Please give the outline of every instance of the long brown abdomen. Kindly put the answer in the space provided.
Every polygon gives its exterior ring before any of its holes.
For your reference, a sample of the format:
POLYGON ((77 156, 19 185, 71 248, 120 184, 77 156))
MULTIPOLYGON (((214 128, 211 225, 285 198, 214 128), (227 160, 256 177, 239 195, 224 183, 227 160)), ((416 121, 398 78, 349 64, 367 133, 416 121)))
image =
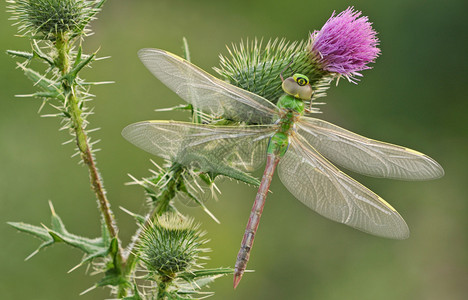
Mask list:
POLYGON ((280 157, 274 154, 268 154, 266 166, 259 189, 256 196, 246 228, 236 262, 234 276, 234 288, 236 288, 240 281, 246 268, 249 259, 255 236, 263 209, 265 204, 266 196, 268 192, 275 169, 280 159, 280 157))

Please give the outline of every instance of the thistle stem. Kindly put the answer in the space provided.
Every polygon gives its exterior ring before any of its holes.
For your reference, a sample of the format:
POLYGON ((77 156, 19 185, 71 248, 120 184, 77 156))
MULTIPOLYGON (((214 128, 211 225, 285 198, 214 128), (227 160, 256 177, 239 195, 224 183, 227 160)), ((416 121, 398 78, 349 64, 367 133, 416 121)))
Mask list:
POLYGON ((136 254, 134 250, 137 242, 140 240, 144 230, 152 221, 156 216, 159 216, 170 210, 170 201, 175 197, 177 184, 179 181, 179 177, 183 170, 179 164, 175 163, 169 168, 172 170, 171 179, 168 184, 160 195, 156 199, 157 203, 152 209, 146 217, 144 224, 138 229, 134 236, 133 241, 128 247, 126 251, 127 256, 124 256, 123 263, 124 274, 127 275, 131 273, 133 269, 136 258, 136 254))
MULTIPOLYGON (((74 132, 78 148, 83 162, 88 168, 90 177, 91 189, 95 192, 101 214, 111 237, 118 238, 118 229, 105 192, 102 181, 97 168, 88 142, 88 138, 84 129, 84 121, 82 115, 82 110, 79 105, 79 99, 77 98, 74 85, 65 79, 61 82, 65 98, 65 104, 70 115, 72 125, 71 126, 74 132)), ((71 42, 66 34, 58 33, 55 45, 57 53, 56 65, 63 78, 67 75, 71 67, 69 55, 70 47, 71 42)))
POLYGON ((173 278, 165 276, 162 279, 157 281, 158 287, 157 300, 163 300, 167 299, 167 289, 171 282, 173 278))

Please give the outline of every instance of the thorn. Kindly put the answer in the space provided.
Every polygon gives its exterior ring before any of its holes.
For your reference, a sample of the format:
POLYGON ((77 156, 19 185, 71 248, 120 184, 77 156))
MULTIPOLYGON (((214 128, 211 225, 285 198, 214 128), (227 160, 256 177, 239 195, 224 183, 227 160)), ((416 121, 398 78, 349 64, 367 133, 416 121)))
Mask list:
POLYGON ((52 215, 56 215, 53 205, 51 200, 48 201, 49 205, 52 215))
POLYGON ((100 85, 109 84, 113 84, 116 82, 114 81, 102 81, 100 82, 88 82, 85 84, 94 85, 100 85))
POLYGON ((26 257, 24 261, 27 261, 34 256, 39 252, 39 250, 35 250, 35 251, 31 253, 28 257, 26 257))
POLYGON ((20 98, 34 97, 34 94, 17 94, 19 95, 14 95, 15 97, 20 98))
POLYGON ((203 207, 204 212, 208 214, 217 224, 221 224, 219 220, 215 217, 213 213, 212 213, 205 207, 203 207))
POLYGON ((98 286, 95 285, 91 287, 84 291, 79 294, 80 296, 85 294, 93 290, 98 286))
POLYGON ((40 113, 45 105, 46 103, 46 102, 44 99, 38 110, 38 113, 40 113))
POLYGON ((50 231, 50 230, 45 224, 41 223, 40 225, 45 229, 48 231, 50 231))
POLYGON ((135 214, 125 208, 121 206, 119 206, 120 209, 129 215, 133 217, 134 215, 135 217, 135 214))
POLYGON ((148 179, 147 178, 143 178, 143 182, 147 183, 147 184, 156 188, 159 188, 158 185, 152 182, 148 179))
POLYGON ((217 185, 213 183, 212 185, 213 187, 216 191, 217 192, 220 194, 221 194, 221 192, 217 186, 217 185))
POLYGON ((103 60, 111 58, 111 56, 105 56, 101 57, 95 58, 95 61, 103 60))
POLYGON ((44 114, 39 117, 41 117, 45 118, 52 117, 57 117, 62 115, 60 114, 44 114))
POLYGON ((88 144, 90 144, 90 146, 93 146, 101 141, 101 139, 98 139, 94 141, 88 144))
POLYGON ((149 172, 156 176, 160 175, 159 174, 159 171, 156 171, 149 169, 149 172))
POLYGON ((132 175, 128 173, 127 176, 128 176, 134 181, 132 182, 127 182, 123 184, 125 185, 136 185, 134 184, 142 185, 142 182, 137 179, 137 178, 132 175))
POLYGON ((67 270, 67 274, 71 273, 72 272, 81 266, 82 266, 82 263, 79 263, 79 264, 73 267, 68 271, 67 270))
POLYGON ((98 127, 96 128, 87 130, 87 133, 91 133, 97 131, 101 129, 102 128, 98 127))
POLYGON ((68 140, 62 143, 61 145, 65 145, 73 142, 74 140, 75 139, 72 139, 68 140))
POLYGON ((151 159, 150 158, 150 162, 154 165, 160 170, 163 170, 158 164, 151 159))

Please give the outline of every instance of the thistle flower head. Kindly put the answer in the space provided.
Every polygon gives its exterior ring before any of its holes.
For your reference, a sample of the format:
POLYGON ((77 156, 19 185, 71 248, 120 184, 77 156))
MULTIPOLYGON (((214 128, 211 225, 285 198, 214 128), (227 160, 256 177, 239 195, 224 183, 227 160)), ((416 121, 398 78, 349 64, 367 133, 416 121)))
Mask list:
POLYGON ((360 76, 359 71, 372 68, 366 64, 373 62, 381 52, 378 47, 379 41, 376 36, 376 32, 372 27, 366 16, 361 16, 361 11, 355 11, 353 7, 349 7, 345 10, 337 15, 333 14, 319 31, 315 31, 311 36, 311 42, 309 49, 312 59, 316 61, 323 70, 334 73, 346 76, 349 78, 355 75, 360 76))
POLYGON ((13 16, 10 18, 17 21, 19 32, 24 35, 35 36, 41 35, 48 39, 52 39, 57 34, 63 34, 78 35, 86 33, 86 27, 102 5, 105 0, 12 0, 6 0, 10 4, 8 7, 13 16))
POLYGON ((167 213, 157 218, 155 222, 146 228, 142 236, 139 247, 140 253, 140 258, 146 268, 150 273, 173 278, 177 273, 186 271, 197 266, 197 260, 201 258, 199 255, 208 250, 201 247, 208 241, 202 238, 205 233, 198 230, 199 224, 194 224, 193 219, 181 218, 181 216, 171 213, 167 213))

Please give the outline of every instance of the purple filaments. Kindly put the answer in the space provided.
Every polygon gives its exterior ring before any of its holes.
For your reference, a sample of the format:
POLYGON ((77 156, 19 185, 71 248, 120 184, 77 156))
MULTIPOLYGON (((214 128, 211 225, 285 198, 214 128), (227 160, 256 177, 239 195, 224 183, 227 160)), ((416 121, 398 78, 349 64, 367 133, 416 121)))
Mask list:
POLYGON ((355 11, 352 7, 348 7, 346 10, 335 16, 335 11, 320 31, 316 31, 311 35, 312 41, 310 50, 314 58, 321 68, 327 71, 340 74, 345 76, 349 79, 355 76, 362 76, 357 72, 371 68, 367 64, 373 62, 381 52, 378 47, 379 41, 376 36, 377 32, 372 27, 367 16, 361 16, 361 11, 355 11))

